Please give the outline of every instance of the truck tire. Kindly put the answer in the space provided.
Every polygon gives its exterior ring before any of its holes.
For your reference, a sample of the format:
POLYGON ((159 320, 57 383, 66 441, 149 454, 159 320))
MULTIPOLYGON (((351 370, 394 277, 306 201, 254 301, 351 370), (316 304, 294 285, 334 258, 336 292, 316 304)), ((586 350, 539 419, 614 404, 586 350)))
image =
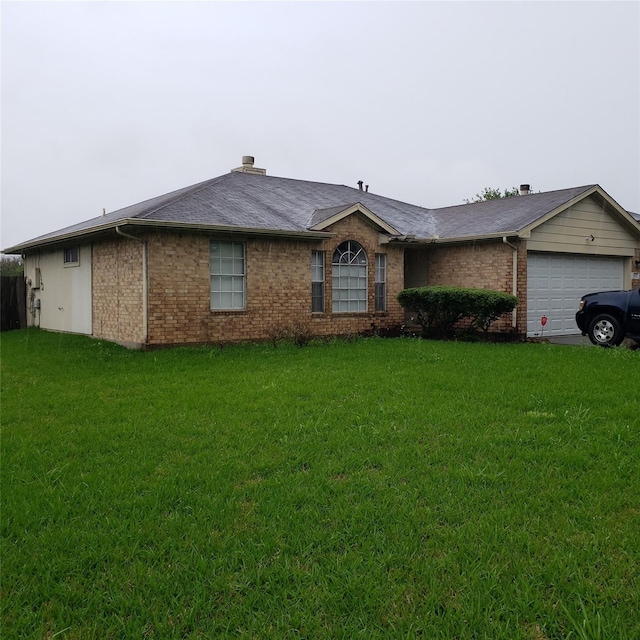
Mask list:
POLYGON ((620 345, 624 338, 624 334, 621 328, 619 321, 614 317, 608 314, 599 314, 592 319, 588 328, 588 336, 591 342, 595 345, 606 347, 616 346, 620 345))

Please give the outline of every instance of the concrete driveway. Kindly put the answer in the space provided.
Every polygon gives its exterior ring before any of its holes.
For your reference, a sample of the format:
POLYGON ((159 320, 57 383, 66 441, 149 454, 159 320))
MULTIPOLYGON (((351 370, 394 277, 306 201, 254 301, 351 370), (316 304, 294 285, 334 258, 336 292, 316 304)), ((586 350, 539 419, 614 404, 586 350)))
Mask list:
POLYGON ((580 334, 573 334, 575 335, 553 336, 546 338, 550 344, 573 345, 578 346, 595 346, 591 342, 587 336, 583 336, 580 334))
MULTIPOLYGON (((574 335, 558 336, 553 336, 543 339, 550 344, 581 346, 587 346, 591 347, 595 346, 591 342, 587 336, 583 336, 579 334, 574 335)), ((633 340, 627 338, 622 342, 621 346, 634 350, 640 349, 640 345, 633 340)))

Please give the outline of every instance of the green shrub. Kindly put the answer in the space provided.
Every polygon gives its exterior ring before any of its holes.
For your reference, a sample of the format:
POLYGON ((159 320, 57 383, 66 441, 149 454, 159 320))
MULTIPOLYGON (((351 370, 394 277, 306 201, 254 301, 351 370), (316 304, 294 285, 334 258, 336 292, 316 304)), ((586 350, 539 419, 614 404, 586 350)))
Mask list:
POLYGON ((441 286, 425 287, 406 289, 398 293, 398 301, 406 310, 416 313, 416 318, 422 327, 424 335, 450 336, 453 332, 455 325, 467 318, 469 330, 480 330, 486 333, 493 322, 501 316, 512 311, 517 304, 517 297, 499 291, 441 286))

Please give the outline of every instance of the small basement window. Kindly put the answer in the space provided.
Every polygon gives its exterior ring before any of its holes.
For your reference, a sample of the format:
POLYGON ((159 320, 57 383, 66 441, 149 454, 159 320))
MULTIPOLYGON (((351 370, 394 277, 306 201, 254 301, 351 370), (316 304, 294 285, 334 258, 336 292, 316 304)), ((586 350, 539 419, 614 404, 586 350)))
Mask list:
POLYGON ((79 266, 79 246, 75 246, 64 249, 64 266, 79 266))

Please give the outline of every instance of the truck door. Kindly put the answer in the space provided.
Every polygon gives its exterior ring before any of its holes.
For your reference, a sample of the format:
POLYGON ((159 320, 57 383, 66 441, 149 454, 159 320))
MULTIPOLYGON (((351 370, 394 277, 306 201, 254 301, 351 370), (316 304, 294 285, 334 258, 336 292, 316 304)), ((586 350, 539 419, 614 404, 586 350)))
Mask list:
POLYGON ((640 288, 636 288, 632 293, 629 300, 628 317, 627 333, 631 334, 637 337, 640 336, 640 288))

